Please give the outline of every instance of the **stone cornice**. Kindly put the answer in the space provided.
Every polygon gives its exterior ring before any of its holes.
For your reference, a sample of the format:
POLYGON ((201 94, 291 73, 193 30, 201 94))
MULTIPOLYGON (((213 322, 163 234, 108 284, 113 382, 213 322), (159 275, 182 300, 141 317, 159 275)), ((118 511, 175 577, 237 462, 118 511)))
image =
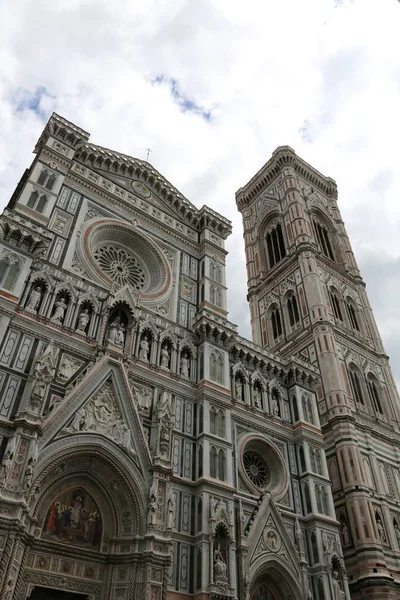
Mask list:
POLYGON ((247 206, 261 193, 267 189, 285 166, 290 166, 302 177, 309 183, 326 195, 336 197, 337 195, 337 189, 336 182, 331 178, 323 175, 309 164, 298 156, 293 149, 288 146, 279 146, 273 153, 270 159, 255 175, 247 184, 239 189, 236 193, 236 200, 239 211, 247 206))

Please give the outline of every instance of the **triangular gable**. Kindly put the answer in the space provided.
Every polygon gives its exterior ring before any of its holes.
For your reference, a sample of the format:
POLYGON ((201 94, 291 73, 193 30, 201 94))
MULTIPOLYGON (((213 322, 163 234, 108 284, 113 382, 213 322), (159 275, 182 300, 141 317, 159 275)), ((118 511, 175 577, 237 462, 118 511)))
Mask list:
POLYGON ((146 470, 151 467, 151 459, 141 422, 124 367, 121 363, 108 357, 105 357, 94 366, 50 414, 43 426, 43 434, 39 444, 40 451, 51 443, 56 438, 85 435, 101 436, 108 439, 120 447, 146 470))
POLYGON ((269 494, 265 495, 251 527, 248 538, 248 554, 249 568, 260 556, 265 555, 269 560, 275 557, 279 557, 300 576, 299 561, 299 557, 296 549, 288 534, 279 512, 269 494))

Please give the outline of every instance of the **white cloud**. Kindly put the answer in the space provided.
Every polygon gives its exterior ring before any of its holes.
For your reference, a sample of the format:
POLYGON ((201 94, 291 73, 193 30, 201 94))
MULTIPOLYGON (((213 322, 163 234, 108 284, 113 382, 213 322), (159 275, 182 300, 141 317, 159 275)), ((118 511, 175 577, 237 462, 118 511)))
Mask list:
MULTIPOLYGON (((277 145, 290 144, 306 160, 339 183, 339 204, 357 255, 362 259, 363 275, 377 288, 388 289, 388 271, 395 282, 398 272, 400 203, 396 200, 400 183, 397 142, 400 136, 400 56, 398 52, 398 32, 400 28, 400 4, 394 0, 304 0, 247 0, 162 0, 121 0, 113 4, 104 0, 21 0, 0 2, 0 203, 4 207, 25 167, 30 163, 32 148, 53 109, 90 132, 92 142, 145 159, 147 146, 151 148, 150 162, 196 205, 207 204, 233 220, 235 230, 229 241, 230 314, 245 336, 249 336, 245 270, 240 216, 236 211, 234 193, 263 165, 277 145), (200 112, 184 112, 182 104, 170 91, 174 80, 181 96, 212 115, 208 122, 200 112), (164 83, 154 86, 155 77, 164 77, 164 83), (381 269, 374 268, 374 260, 381 260, 381 269)), ((374 307, 388 347, 392 348, 395 371, 400 378, 400 349, 395 343, 397 313, 389 294, 374 295, 374 307)))

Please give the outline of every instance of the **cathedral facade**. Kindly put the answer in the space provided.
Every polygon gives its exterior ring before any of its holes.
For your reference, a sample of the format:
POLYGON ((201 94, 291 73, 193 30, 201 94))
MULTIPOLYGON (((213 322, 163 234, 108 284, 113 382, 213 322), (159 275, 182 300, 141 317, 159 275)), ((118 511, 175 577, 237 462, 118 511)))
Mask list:
POLYGON ((36 144, 33 164, 26 170, 0 219, 0 600, 98 600, 349 600, 353 598, 396 598, 400 546, 399 406, 396 389, 338 208, 335 183, 310 167, 288 147, 279 148, 261 171, 235 196, 243 218, 253 342, 243 339, 226 315, 225 241, 231 232, 231 222, 206 206, 198 209, 147 162, 89 143, 89 133, 54 113, 36 144))

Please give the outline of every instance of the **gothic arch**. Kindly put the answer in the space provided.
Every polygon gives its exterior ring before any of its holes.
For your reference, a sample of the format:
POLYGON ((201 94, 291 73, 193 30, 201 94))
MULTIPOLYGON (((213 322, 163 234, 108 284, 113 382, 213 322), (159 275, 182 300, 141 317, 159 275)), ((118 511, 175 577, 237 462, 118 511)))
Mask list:
POLYGON ((295 600, 302 600, 303 596, 302 591, 299 585, 300 578, 299 574, 293 569, 289 567, 288 563, 283 561, 280 556, 275 554, 270 560, 265 560, 265 555, 258 557, 250 567, 249 579, 250 581, 250 600, 256 599, 255 593, 258 587, 264 583, 270 590, 274 596, 274 600, 278 600, 291 597, 295 600))

